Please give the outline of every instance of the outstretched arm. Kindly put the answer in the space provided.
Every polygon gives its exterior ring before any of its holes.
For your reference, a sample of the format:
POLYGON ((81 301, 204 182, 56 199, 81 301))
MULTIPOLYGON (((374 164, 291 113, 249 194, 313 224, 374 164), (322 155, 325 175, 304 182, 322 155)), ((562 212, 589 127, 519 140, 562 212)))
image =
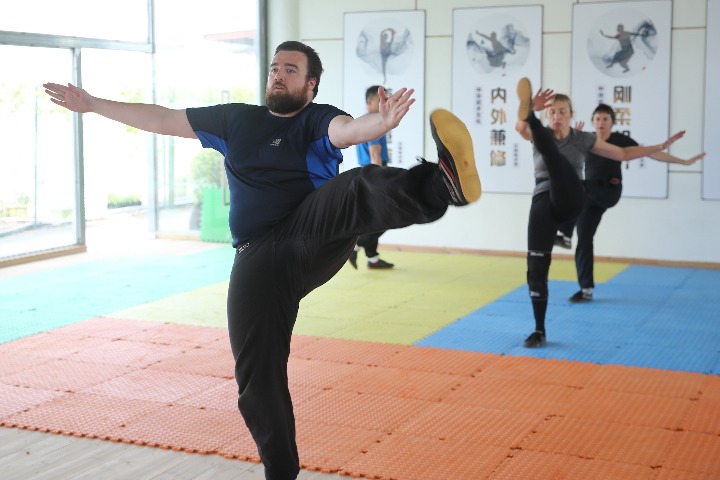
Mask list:
POLYGON ((685 131, 681 131, 669 137, 663 144, 651 146, 635 146, 622 148, 608 143, 598 137, 591 151, 596 154, 618 161, 626 161, 653 155, 667 149, 676 141, 684 136, 685 131))
POLYGON ((667 163, 670 163, 686 165, 691 165, 697 161, 705 157, 705 152, 694 156, 688 159, 682 159, 665 152, 659 152, 649 156, 651 158, 655 160, 667 163))
POLYGON ((413 89, 402 88, 389 97, 382 86, 378 91, 380 101, 378 113, 369 113, 355 119, 348 116, 337 116, 330 123, 328 132, 331 143, 338 148, 344 148, 377 139, 399 125, 400 122, 415 101, 412 97, 413 89))
POLYGON ((170 109, 158 105, 150 104, 117 102, 92 96, 84 90, 71 84, 65 86, 53 83, 45 83, 43 87, 54 103, 75 112, 82 113, 93 112, 112 120, 146 131, 160 134, 171 135, 188 138, 197 138, 189 123, 185 110, 170 109))

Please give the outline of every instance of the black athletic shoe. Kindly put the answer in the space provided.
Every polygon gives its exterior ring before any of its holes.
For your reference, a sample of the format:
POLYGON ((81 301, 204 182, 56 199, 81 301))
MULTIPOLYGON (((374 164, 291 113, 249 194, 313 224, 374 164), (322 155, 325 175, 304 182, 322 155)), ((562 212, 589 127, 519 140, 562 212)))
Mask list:
POLYGON ((531 84, 528 78, 524 77, 519 80, 517 87, 517 92, 519 99, 518 119, 522 121, 526 121, 532 111, 532 98, 533 96, 531 84))
POLYGON ((348 261, 353 268, 356 269, 357 269, 357 255, 358 255, 357 251, 353 250, 350 255, 348 259, 348 261))
POLYGON ((564 235, 565 234, 558 233, 555 239, 554 244, 555 245, 561 247, 561 248, 570 249, 572 248, 572 240, 571 238, 564 235))
POLYGON ((585 303, 590 302, 594 299, 592 293, 586 293, 582 291, 584 290, 580 290, 574 294, 568 299, 570 303, 585 303))
POLYGON ((430 116, 431 133, 436 145, 438 153, 438 165, 442 174, 442 179, 449 193, 449 204, 459 206, 465 205, 477 201, 481 194, 481 184, 475 163, 473 146, 470 134, 465 124, 457 117, 449 111, 443 109, 433 110, 430 116))
POLYGON ((370 269, 390 269, 394 267, 394 264, 385 261, 381 259, 380 259, 376 262, 372 262, 368 261, 367 266, 370 269))
POLYGON ((524 347, 529 348, 536 348, 542 346, 546 343, 546 336, 544 332, 539 331, 535 331, 526 338, 524 342, 524 347))

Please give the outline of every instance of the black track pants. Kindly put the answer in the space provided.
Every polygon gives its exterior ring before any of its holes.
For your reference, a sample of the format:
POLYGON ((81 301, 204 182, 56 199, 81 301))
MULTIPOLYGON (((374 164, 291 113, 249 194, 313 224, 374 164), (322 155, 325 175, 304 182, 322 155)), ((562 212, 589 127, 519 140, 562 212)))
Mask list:
POLYGON ((536 149, 540 152, 547 167, 551 187, 549 191, 541 192, 533 196, 528 223, 528 265, 527 276, 530 295, 534 305, 533 309, 537 330, 544 330, 548 291, 548 276, 551 260, 551 253, 558 226, 563 223, 574 219, 582 210, 585 200, 585 191, 581 180, 567 158, 560 152, 552 135, 533 114, 527 120, 532 132, 536 149))
POLYGON ((357 242, 358 246, 364 249, 367 258, 371 258, 379 255, 378 250, 379 239, 384 232, 375 232, 377 233, 366 234, 360 235, 357 242))
POLYGON ((237 250, 231 275, 227 303, 230 340, 235 361, 235 374, 239 389, 238 406, 257 445, 267 480, 294 480, 299 472, 299 462, 295 439, 295 420, 288 386, 287 367, 291 335, 301 299, 314 289, 328 281, 343 266, 361 234, 432 222, 442 217, 447 209, 434 194, 436 186, 441 184, 437 165, 427 163, 409 170, 387 167, 372 166, 351 170, 335 177, 306 198, 295 211, 264 236, 237 250))
POLYGON ((619 180, 612 182, 605 178, 586 179, 585 185, 587 196, 584 208, 575 221, 567 221, 559 227, 560 231, 568 237, 572 237, 573 229, 577 227, 578 240, 575 255, 576 268, 579 286, 583 288, 594 288, 594 236, 606 210, 616 205, 621 198, 622 186, 619 180))

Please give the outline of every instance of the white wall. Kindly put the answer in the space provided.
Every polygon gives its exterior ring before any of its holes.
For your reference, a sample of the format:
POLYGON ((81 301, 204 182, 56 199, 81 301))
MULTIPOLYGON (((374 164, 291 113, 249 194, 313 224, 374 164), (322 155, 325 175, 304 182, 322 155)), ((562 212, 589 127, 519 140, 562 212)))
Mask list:
MULTIPOLYGON (((489 1, 485 0, 366 0, 362 2, 347 0, 270 0, 270 48, 284 39, 296 39, 310 44, 319 52, 325 67, 317 102, 342 106, 343 16, 345 11, 426 10, 426 116, 435 108, 451 108, 451 71, 452 9, 461 7, 543 4, 543 85, 564 93, 570 90, 571 29, 572 5, 572 0, 489 1), (288 14, 298 16, 296 25, 288 29, 288 14), (278 12, 282 20, 279 26, 271 21, 278 12)), ((625 199, 606 213, 595 239, 595 251, 598 256, 634 259, 720 263, 720 202, 701 200, 701 161, 690 167, 670 165, 668 199, 625 199)), ((477 204, 450 210, 443 219, 431 225, 415 226, 386 233, 380 241, 387 244, 524 252, 526 248, 526 232, 530 195, 486 193, 477 204)), ((671 153, 680 157, 689 157, 703 150, 703 130, 706 0, 673 0, 672 62, 671 66, 670 131, 687 130, 686 137, 672 146, 671 153)), ((434 144, 426 128, 424 157, 435 160, 434 144)), ((705 161, 720 161, 720 152, 710 152, 705 161)))

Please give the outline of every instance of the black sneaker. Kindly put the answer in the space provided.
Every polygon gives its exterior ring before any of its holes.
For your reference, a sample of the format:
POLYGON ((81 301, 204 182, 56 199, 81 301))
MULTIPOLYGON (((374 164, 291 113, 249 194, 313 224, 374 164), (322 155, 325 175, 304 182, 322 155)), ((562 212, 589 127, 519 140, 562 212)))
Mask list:
POLYGON ((358 255, 357 251, 353 250, 350 255, 348 259, 348 261, 353 268, 356 269, 357 269, 357 255, 358 255))
POLYGON ((580 290, 574 294, 568 299, 570 303, 585 303, 590 302, 594 299, 592 293, 587 293, 582 290, 580 290))
POLYGON ((457 117, 449 111, 442 109, 437 109, 432 112, 430 116, 431 133, 436 145, 438 153, 438 165, 442 174, 442 179, 450 194, 450 204, 458 206, 466 205, 479 200, 481 193, 481 184, 475 163, 473 146, 470 134, 465 124, 457 117))
POLYGON ((555 245, 561 247, 561 248, 570 249, 572 248, 572 240, 571 238, 564 235, 565 234, 558 233, 555 239, 554 244, 555 245))
POLYGON ((376 262, 372 262, 368 261, 367 266, 370 269, 390 269, 394 267, 394 264, 385 261, 381 259, 380 259, 376 262))
POLYGON ((531 84, 528 78, 524 77, 518 81, 517 88, 517 93, 519 98, 518 119, 522 121, 526 121, 532 111, 532 98, 533 96, 531 84))
POLYGON ((539 331, 535 331, 526 338, 524 342, 524 347, 529 348, 536 348, 542 346, 546 343, 546 336, 544 332, 539 331))

